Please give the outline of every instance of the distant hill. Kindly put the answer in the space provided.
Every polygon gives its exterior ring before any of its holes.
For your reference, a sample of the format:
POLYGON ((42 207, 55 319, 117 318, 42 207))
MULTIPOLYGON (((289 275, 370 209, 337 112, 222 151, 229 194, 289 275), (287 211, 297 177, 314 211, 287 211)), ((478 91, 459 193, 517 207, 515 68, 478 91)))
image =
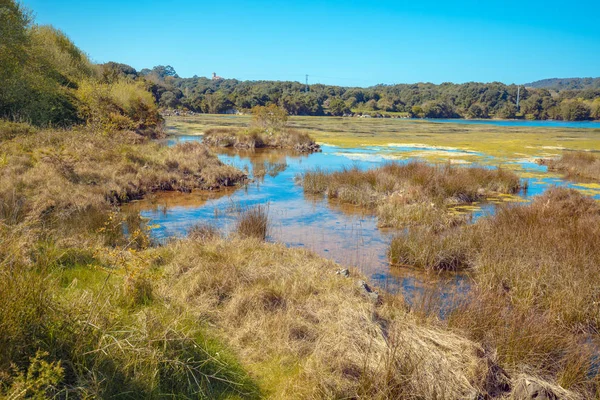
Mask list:
POLYGON ((587 77, 589 78, 555 78, 545 79, 526 84, 525 87, 540 88, 558 90, 587 89, 589 88, 596 89, 600 89, 600 77, 596 78, 587 77))

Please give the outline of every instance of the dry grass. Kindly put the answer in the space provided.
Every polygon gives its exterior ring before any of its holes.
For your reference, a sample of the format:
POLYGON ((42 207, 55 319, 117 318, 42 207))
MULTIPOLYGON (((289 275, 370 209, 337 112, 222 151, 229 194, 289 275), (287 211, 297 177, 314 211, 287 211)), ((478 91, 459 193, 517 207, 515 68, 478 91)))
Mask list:
POLYGON ((235 231, 242 237, 251 238, 255 238, 261 240, 265 240, 267 236, 268 232, 269 219, 268 212, 268 205, 257 205, 241 211, 238 218, 235 231))
MULTIPOLYGON (((268 398, 316 398, 433 399, 495 398, 509 395, 515 383, 511 371, 505 371, 496 363, 494 354, 478 344, 428 322, 423 322, 410 315, 392 296, 375 305, 356 284, 357 275, 346 278, 335 274, 336 265, 302 250, 295 250, 251 239, 217 240, 205 243, 184 240, 176 243, 169 250, 173 256, 166 267, 167 276, 162 292, 173 303, 183 305, 201 321, 213 325, 235 350, 243 364, 260 383, 268 398)), ((566 398, 577 398, 573 393, 567 392, 566 398)))
POLYGON ((28 215, 36 219, 51 212, 64 218, 75 212, 104 206, 108 203, 119 203, 141 197, 147 193, 160 190, 172 190, 189 191, 195 188, 216 188, 235 184, 246 178, 241 172, 223 164, 202 145, 195 143, 187 143, 169 148, 148 141, 138 135, 126 132, 109 135, 96 134, 85 131, 46 131, 33 135, 23 136, 0 143, 0 152, 4 161, 0 165, 0 202, 3 215, 7 213, 7 204, 20 204, 19 215, 28 215))
POLYGON ((246 149, 269 148, 288 149, 300 152, 311 152, 318 151, 319 147, 310 137, 307 133, 291 129, 286 129, 274 132, 266 132, 262 129, 256 128, 241 129, 231 128, 211 128, 204 131, 203 142, 210 146, 221 147, 233 147, 239 149, 246 149))
POLYGON ((390 254, 395 262, 427 269, 447 269, 468 268, 478 286, 465 305, 454 312, 449 322, 451 326, 464 332, 473 339, 498 351, 498 356, 503 365, 514 367, 525 365, 547 376, 554 376, 563 386, 596 391, 596 378, 589 374, 595 355, 590 346, 583 345, 587 340, 596 341, 600 325, 600 305, 597 284, 600 280, 600 206, 592 199, 573 190, 553 188, 527 205, 516 205, 501 207, 494 216, 478 220, 475 224, 461 226, 442 232, 414 229, 394 239, 390 248, 390 254))
POLYGON ((232 359, 223 347, 205 336, 204 330, 193 322, 183 309, 170 308, 158 301, 144 305, 132 301, 121 271, 114 271, 108 274, 84 267, 43 273, 22 266, 18 271, 0 265, 0 277, 4 283, 0 288, 0 395, 6 394, 10 398, 48 398, 52 397, 99 398, 126 396, 133 398, 154 398, 168 396, 183 396, 187 398, 230 398, 235 395, 255 399, 259 392, 244 372, 232 359), (42 364, 36 367, 35 355, 43 351, 42 364))
POLYGON ((406 232, 393 238, 388 254, 392 266, 411 267, 436 271, 458 271, 469 267, 471 249, 476 245, 470 235, 462 230, 448 231, 439 231, 429 226, 423 227, 413 227, 406 232))
POLYGON ((319 169, 305 173, 302 180, 305 191, 312 194, 325 194, 329 197, 353 204, 377 209, 380 225, 400 227, 425 224, 439 228, 457 225, 465 218, 449 215, 448 207, 479 201, 494 193, 516 193, 523 185, 514 173, 501 169, 490 169, 478 167, 454 167, 450 165, 432 165, 421 162, 410 162, 406 164, 390 163, 376 169, 364 171, 354 167, 331 173, 319 169))
POLYGON ((600 204, 574 190, 555 188, 536 198, 530 205, 513 205, 500 207, 494 216, 480 219, 474 225, 462 226, 445 232, 433 233, 429 230, 412 230, 406 235, 402 235, 393 242, 390 250, 396 260, 414 260, 410 264, 433 269, 435 264, 432 260, 443 259, 446 254, 458 254, 461 266, 472 270, 478 283, 483 287, 506 291, 516 306, 525 309, 535 308, 551 312, 559 324, 575 329, 596 331, 600 326, 598 295, 595 283, 600 281, 600 271, 597 267, 600 263, 600 204))
POLYGON ((547 165, 549 171, 555 171, 563 173, 569 176, 596 180, 600 180, 600 155, 583 151, 577 152, 565 152, 559 159, 542 159, 537 162, 543 165, 547 165))

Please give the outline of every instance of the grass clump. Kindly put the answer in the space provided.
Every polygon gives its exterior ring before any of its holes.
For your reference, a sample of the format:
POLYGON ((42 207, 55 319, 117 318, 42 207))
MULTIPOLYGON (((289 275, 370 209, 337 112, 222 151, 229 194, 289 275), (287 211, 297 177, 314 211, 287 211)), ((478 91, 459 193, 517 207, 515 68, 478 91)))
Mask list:
POLYGON ((542 159, 537 162, 543 165, 547 165, 549 171, 556 171, 566 174, 567 176, 583 178, 587 179, 600 180, 600 156, 590 152, 579 151, 575 152, 565 152, 559 159, 542 159))
POLYGON ((422 162, 414 161, 405 164, 391 163, 376 169, 363 171, 355 167, 331 173, 319 169, 305 173, 302 180, 305 191, 312 194, 325 194, 331 198, 377 210, 380 225, 397 227, 414 225, 433 224, 441 227, 457 225, 464 218, 448 214, 449 207, 470 203, 481 200, 494 193, 516 193, 523 185, 514 173, 500 169, 490 169, 478 167, 454 167, 450 165, 430 165, 422 162))
POLYGON ((36 128, 26 123, 22 123, 12 122, 0 119, 0 141, 12 139, 18 136, 30 135, 36 132, 36 128))
POLYGON ((304 153, 317 151, 319 147, 310 137, 307 133, 291 129, 286 129, 282 131, 272 132, 267 132, 259 128, 248 128, 244 129, 230 128, 210 128, 204 132, 203 140, 207 145, 217 147, 232 147, 238 149, 252 149, 267 148, 288 149, 304 153))
POLYGON ((391 242, 388 254, 392 266, 414 267, 427 270, 440 271, 458 271, 469 267, 469 252, 474 245, 471 237, 467 234, 445 233, 441 233, 430 227, 413 227, 404 234, 397 235, 391 242), (428 243, 424 247, 422 243, 428 243))
POLYGON ((257 205, 241 211, 236 224, 236 231, 240 236, 248 238, 255 238, 261 240, 265 240, 267 236, 268 232, 269 219, 268 212, 268 206, 262 205, 257 205))
POLYGON ((307 133, 287 127, 287 113, 283 108, 272 105, 267 107, 258 106, 252 109, 253 119, 247 128, 238 128, 230 127, 212 128, 205 130, 203 137, 204 143, 210 146, 223 147, 233 147, 239 149, 250 149, 267 148, 288 149, 304 153, 318 151, 320 147, 314 141, 307 133))

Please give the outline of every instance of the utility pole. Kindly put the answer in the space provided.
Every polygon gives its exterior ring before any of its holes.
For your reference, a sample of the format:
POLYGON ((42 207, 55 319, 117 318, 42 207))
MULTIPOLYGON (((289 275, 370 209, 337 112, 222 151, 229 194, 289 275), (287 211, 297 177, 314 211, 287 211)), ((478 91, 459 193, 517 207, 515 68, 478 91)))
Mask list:
POLYGON ((517 112, 519 112, 520 93, 520 86, 518 86, 517 99, 516 104, 517 112))
POLYGON ((309 76, 310 75, 306 74, 306 81, 305 92, 308 92, 309 89, 308 84, 308 78, 309 76))

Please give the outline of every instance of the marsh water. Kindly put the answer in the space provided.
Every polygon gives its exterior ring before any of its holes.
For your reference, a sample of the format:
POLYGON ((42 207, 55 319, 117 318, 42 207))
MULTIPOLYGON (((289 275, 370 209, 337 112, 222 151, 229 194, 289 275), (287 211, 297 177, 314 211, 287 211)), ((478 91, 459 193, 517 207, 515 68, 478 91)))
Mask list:
MULTIPOLYGON (((469 289, 469 277, 462 274, 437 275, 406 269, 400 269, 389 266, 387 255, 388 245, 398 230, 378 229, 376 216, 358 207, 346 205, 318 196, 306 195, 297 179, 303 172, 313 169, 339 170, 345 167, 374 168, 391 160, 405 162, 412 159, 415 147, 389 146, 365 146, 358 148, 343 148, 324 144, 321 152, 307 155, 287 153, 279 150, 236 151, 220 150, 218 157, 224 162, 246 171, 252 180, 246 186, 210 192, 160 194, 127 206, 137 210, 154 226, 152 233, 156 240, 185 235, 190 228, 199 223, 216 225, 225 233, 231 231, 240 210, 259 204, 268 204, 270 223, 269 240, 295 247, 309 249, 344 266, 355 267, 370 279, 371 283, 392 292, 401 292, 409 302, 431 291, 426 289, 435 288, 436 296, 447 306, 469 289)), ((590 191, 589 186, 568 181, 556 176, 546 176, 546 167, 539 166, 530 160, 512 161, 521 174, 528 176, 529 188, 517 197, 509 197, 498 201, 528 201, 552 185, 568 186, 590 191)), ((450 156, 465 152, 457 149, 418 146, 418 152, 445 152, 450 156)), ((494 212, 495 203, 489 203, 470 211, 475 219, 494 212)), ((181 142, 201 140, 201 136, 177 136, 167 140, 167 146, 181 142)), ((494 168, 494 160, 481 154, 489 168, 494 168)), ((593 190, 592 195, 600 199, 600 192, 593 190)))

